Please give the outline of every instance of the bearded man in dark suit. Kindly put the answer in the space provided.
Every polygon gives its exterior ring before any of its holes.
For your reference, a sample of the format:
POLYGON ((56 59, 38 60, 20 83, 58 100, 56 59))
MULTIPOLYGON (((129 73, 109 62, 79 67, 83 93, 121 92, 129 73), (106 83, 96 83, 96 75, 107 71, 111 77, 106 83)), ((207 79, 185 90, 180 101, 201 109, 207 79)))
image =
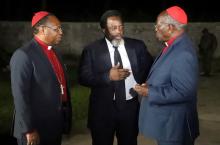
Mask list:
POLYGON ((88 126, 91 132, 92 140, 92 145, 112 145, 115 133, 119 145, 137 145, 138 125, 138 118, 139 106, 138 97, 129 93, 130 88, 137 83, 144 83, 152 63, 152 58, 143 42, 139 40, 128 38, 123 36, 124 30, 124 24, 120 12, 113 10, 109 10, 103 14, 100 21, 100 25, 105 36, 105 37, 92 43, 83 49, 79 70, 79 82, 83 85, 91 88, 88 118, 88 126))

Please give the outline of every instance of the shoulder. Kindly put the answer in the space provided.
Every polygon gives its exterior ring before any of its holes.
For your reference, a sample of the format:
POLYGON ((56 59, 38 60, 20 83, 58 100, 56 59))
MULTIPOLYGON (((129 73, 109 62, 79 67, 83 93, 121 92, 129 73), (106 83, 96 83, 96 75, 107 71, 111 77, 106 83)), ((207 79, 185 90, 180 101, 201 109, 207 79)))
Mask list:
POLYGON ((130 38, 125 37, 125 39, 124 37, 125 47, 127 47, 135 49, 135 51, 140 51, 148 49, 147 48, 144 42, 141 40, 130 38))
POLYGON ((102 43, 106 43, 106 42, 104 38, 102 39, 96 40, 90 43, 83 48, 86 48, 94 47, 104 44, 102 43))
POLYGON ((24 48, 26 47, 20 47, 22 48, 18 48, 13 54, 10 60, 11 71, 12 70, 14 70, 11 68, 18 68, 16 67, 26 66, 30 64, 31 62, 31 58, 28 54, 28 51, 24 48))
POLYGON ((198 61, 197 58, 198 60, 197 56, 196 49, 197 48, 193 47, 193 45, 182 45, 182 46, 174 48, 175 49, 176 49, 175 53, 173 53, 173 61, 177 63, 174 64, 183 63, 184 63, 184 62, 188 64, 191 64, 198 61))
POLYGON ((35 53, 36 52, 32 52, 36 50, 33 48, 37 47, 37 43, 33 40, 32 40, 28 42, 19 48, 16 49, 11 58, 12 59, 17 59, 22 60, 23 58, 23 60, 27 59, 31 59, 31 54, 35 53))
POLYGON ((108 47, 107 46, 107 44, 104 38, 102 39, 101 39, 94 41, 87 45, 83 48, 83 52, 88 51, 97 51, 104 46, 108 47))
MULTIPOLYGON (((192 51, 196 50, 196 46, 195 45, 191 38, 186 34, 184 34, 178 38, 174 41, 174 46, 178 48, 174 48, 176 49, 180 49, 185 50, 184 49, 192 50, 192 51)), ((180 51, 182 50, 180 50, 178 50, 180 51)))
POLYGON ((197 56, 196 52, 197 48, 196 46, 191 39, 191 38, 186 35, 185 36, 178 38, 179 39, 175 41, 172 47, 173 47, 172 50, 172 54, 175 56, 173 57, 177 59, 188 58, 192 58, 190 57, 196 58, 197 56))
POLYGON ((23 55, 27 55, 30 51, 31 45, 33 45, 31 40, 30 42, 29 40, 29 42, 20 47, 16 49, 12 56, 23 55))
POLYGON ((211 35, 212 39, 217 41, 217 36, 216 38, 215 34, 211 33, 211 35))
POLYGON ((125 43, 130 43, 139 44, 143 44, 145 43, 141 40, 132 38, 125 37, 124 39, 125 43))
POLYGON ((33 39, 32 40, 24 44, 24 45, 17 49, 18 50, 22 51, 27 54, 32 53, 32 51, 36 50, 34 48, 38 46, 37 42, 33 39))

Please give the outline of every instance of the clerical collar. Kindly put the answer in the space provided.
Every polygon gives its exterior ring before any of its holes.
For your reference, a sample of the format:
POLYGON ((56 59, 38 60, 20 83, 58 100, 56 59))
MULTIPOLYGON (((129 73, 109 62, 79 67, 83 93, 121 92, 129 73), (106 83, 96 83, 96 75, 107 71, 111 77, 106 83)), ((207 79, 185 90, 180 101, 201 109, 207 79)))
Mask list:
POLYGON ((46 43, 41 40, 36 36, 34 36, 34 38, 42 48, 49 50, 53 49, 52 48, 52 46, 48 46, 46 43))
POLYGON ((51 50, 52 48, 52 46, 48 46, 48 50, 51 50))
POLYGON ((168 47, 174 42, 177 37, 174 37, 169 40, 165 42, 164 43, 166 47, 168 47))

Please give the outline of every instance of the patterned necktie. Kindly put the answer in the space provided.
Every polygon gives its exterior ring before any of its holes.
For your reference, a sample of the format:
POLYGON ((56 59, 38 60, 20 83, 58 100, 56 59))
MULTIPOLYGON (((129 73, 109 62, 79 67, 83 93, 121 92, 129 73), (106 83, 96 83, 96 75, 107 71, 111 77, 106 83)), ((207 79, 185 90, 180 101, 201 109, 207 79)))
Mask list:
MULTIPOLYGON (((114 82, 115 92, 115 98, 116 104, 121 105, 124 101, 125 103, 126 98, 125 89, 125 81, 123 80, 119 80, 121 81, 116 81, 114 82)), ((118 47, 112 46, 115 48, 114 55, 114 65, 117 65, 118 63, 120 64, 119 68, 123 68, 123 66, 120 54, 118 50, 118 47)))
POLYGON ((112 46, 115 48, 114 55, 114 65, 117 66, 115 65, 120 64, 119 68, 123 68, 123 66, 120 54, 118 50, 118 47, 112 46))

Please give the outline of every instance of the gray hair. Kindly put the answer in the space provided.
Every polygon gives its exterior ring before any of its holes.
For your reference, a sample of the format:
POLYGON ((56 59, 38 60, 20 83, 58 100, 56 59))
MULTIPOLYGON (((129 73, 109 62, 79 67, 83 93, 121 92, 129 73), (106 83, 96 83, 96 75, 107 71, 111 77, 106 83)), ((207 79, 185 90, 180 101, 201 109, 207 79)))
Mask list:
POLYGON ((175 26, 177 30, 185 29, 185 28, 187 24, 182 24, 177 21, 171 17, 171 16, 166 13, 165 13, 162 18, 164 23, 174 25, 175 26))

